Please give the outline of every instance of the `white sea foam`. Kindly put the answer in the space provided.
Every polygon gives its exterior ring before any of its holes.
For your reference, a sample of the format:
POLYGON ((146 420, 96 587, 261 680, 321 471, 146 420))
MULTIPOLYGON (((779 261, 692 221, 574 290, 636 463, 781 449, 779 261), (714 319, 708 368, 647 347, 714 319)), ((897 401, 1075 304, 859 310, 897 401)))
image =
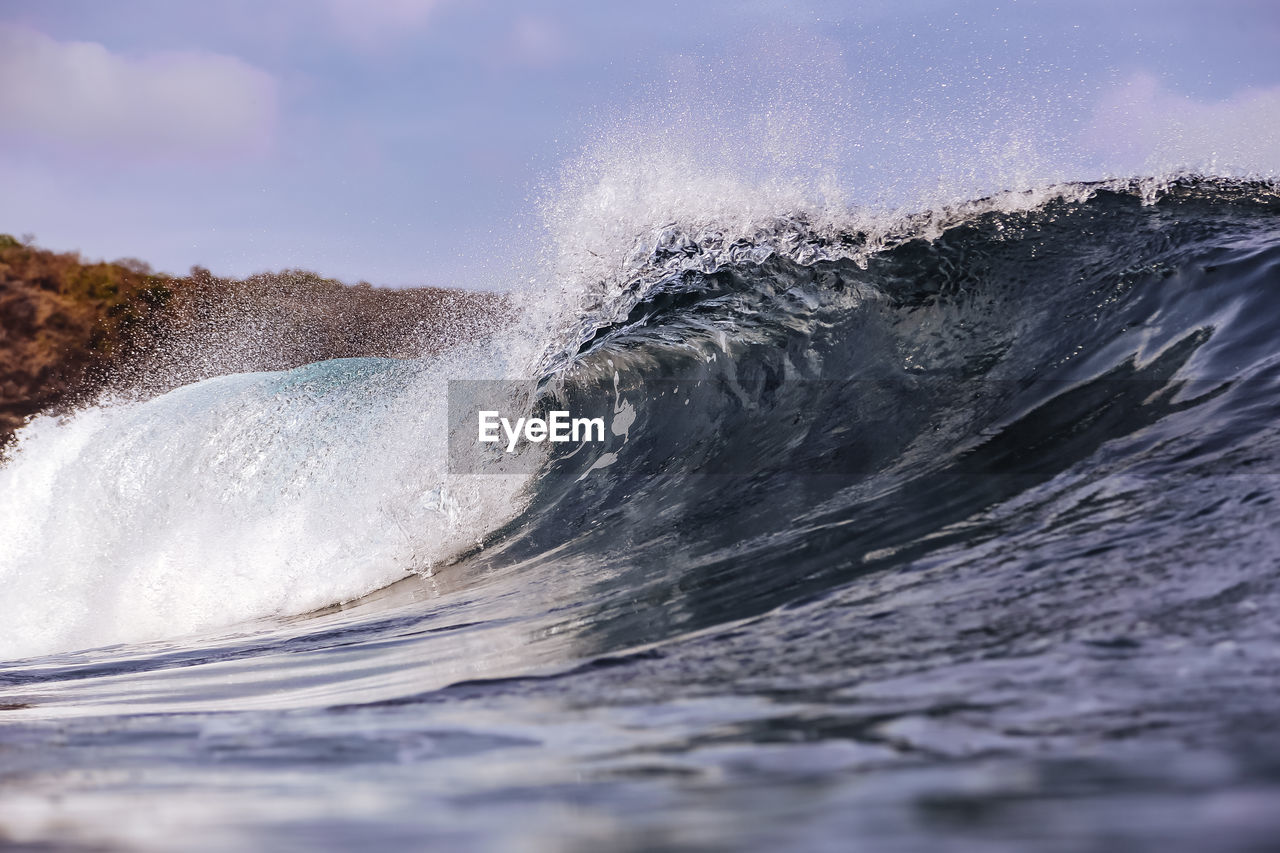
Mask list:
POLYGON ((518 476, 461 477, 446 472, 446 382, 450 375, 486 375, 502 368, 492 352, 458 351, 437 361, 339 360, 283 372, 224 376, 183 387, 151 400, 89 408, 68 419, 38 418, 22 431, 19 448, 0 475, 0 659, 176 636, 274 614, 294 614, 358 597, 454 555, 520 509, 523 478, 518 476))
POLYGON ((1279 103, 1273 90, 1247 93, 1219 104, 1200 104, 1131 83, 1100 93, 1096 84, 1038 70, 1056 88, 1050 98, 1020 68, 984 69, 982 77, 909 97, 894 96, 893 68, 866 68, 855 78, 847 61, 820 40, 775 51, 761 44, 761 67, 701 68, 692 65, 673 75, 669 88, 629 115, 606 121, 542 191, 539 206, 546 233, 539 304, 554 344, 542 366, 575 349, 593 327, 623 317, 648 286, 685 270, 708 272, 721 266, 779 254, 802 263, 841 258, 859 261, 908 237, 935 237, 956 223, 989 212, 1032 211, 1055 199, 1082 200, 1101 185, 1140 193, 1150 202, 1169 181, 1188 175, 1276 181, 1280 176, 1279 103), (1153 105, 1171 107, 1166 121, 1152 119, 1153 105))

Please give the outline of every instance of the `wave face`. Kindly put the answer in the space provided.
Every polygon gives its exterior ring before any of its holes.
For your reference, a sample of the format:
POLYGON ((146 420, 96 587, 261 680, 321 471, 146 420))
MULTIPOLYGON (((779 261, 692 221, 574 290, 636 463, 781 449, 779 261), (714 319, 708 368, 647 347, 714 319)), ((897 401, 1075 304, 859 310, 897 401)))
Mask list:
MULTIPOLYGON (((613 443, 596 453, 555 458, 540 479, 530 508, 489 560, 599 558, 622 527, 631 544, 604 594, 680 601, 681 608, 636 616, 623 634, 652 641, 779 606, 957 542, 971 547, 1030 536, 1024 503, 1133 478, 1197 479, 1201 473, 1273 473, 1267 455, 1276 418, 1275 288, 1280 282, 1280 208, 1271 185, 1185 181, 1170 187, 1151 205, 1138 185, 1067 186, 1033 209, 1009 213, 1003 200, 899 225, 896 235, 819 234, 786 220, 763 242, 701 245, 698 236, 667 228, 657 234, 641 271, 577 325, 568 350, 549 355, 544 383, 551 399, 614 401, 613 443)), ((1161 527, 1140 539, 1181 541, 1187 530, 1161 527)))
MULTIPOLYGON (((260 833, 280 820, 218 782, 231 773, 244 792, 317 761, 335 769, 290 807, 288 820, 326 826, 326 844, 394 842, 395 832, 446 831, 461 845, 514 843, 516 828, 575 845, 621 836, 640 846, 705 843, 748 848, 789 826, 811 841, 865 835, 885 844, 993 844, 1010 825, 1035 838, 1245 846, 1273 835, 1279 749, 1255 724, 1276 706, 1280 541, 1272 518, 1280 487, 1280 201, 1273 184, 1187 179, 1164 184, 1067 185, 1042 194, 1002 196, 922 216, 818 224, 800 214, 754 223, 750 233, 676 222, 649 233, 526 353, 482 374, 483 353, 429 361, 330 361, 283 373, 220 377, 154 399, 32 424, 0 476, 0 657, 0 699, 28 747, 49 750, 32 774, 56 772, 59 738, 83 736, 122 702, 177 745, 157 747, 155 767, 184 766, 190 785, 218 784, 221 798, 198 805, 165 799, 189 828, 260 833), (605 445, 548 454, 527 477, 456 476, 443 468, 444 380, 536 372, 539 400, 601 410, 609 420, 605 445), (550 785, 588 818, 554 829, 540 806, 550 785), (1152 841, 1123 817, 1140 804, 1168 834, 1152 841), (1071 801, 1072 827, 1043 825, 1043 804, 1071 801), (346 773, 360 764, 366 795, 351 799, 346 773), (662 842, 647 834, 644 813, 664 814, 662 842)), ((98 841, 117 789, 55 813, 24 800, 6 831, 19 839, 76 826, 98 841)), ((99 744, 102 763, 131 754, 129 725, 99 744)), ((166 840, 126 826, 110 841, 161 848, 166 840)))

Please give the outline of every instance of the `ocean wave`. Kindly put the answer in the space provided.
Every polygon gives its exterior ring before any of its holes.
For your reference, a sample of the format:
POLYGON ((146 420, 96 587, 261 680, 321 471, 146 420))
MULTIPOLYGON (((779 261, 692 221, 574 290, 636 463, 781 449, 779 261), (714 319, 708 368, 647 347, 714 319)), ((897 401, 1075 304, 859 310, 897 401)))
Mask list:
POLYGON ((906 215, 850 212, 844 220, 776 209, 730 226, 714 219, 659 224, 617 247, 618 266, 579 268, 564 301, 530 292, 526 321, 493 340, 420 360, 323 362, 290 372, 219 377, 146 401, 90 409, 64 421, 37 418, 0 474, 0 574, 11 592, 0 606, 8 658, 175 636, 349 602, 410 575, 447 576, 455 587, 575 560, 594 566, 584 595, 603 609, 633 596, 668 602, 659 614, 617 615, 608 629, 638 644, 762 612, 955 537, 994 537, 996 526, 971 522, 1074 472, 1188 471, 1232 457, 1269 434, 1276 353, 1271 326, 1280 249, 1275 184, 1187 177, 1057 185, 906 215), (553 453, 519 476, 460 475, 445 466, 447 380, 533 376, 544 399, 597 408, 610 420, 609 442, 577 453, 553 453))

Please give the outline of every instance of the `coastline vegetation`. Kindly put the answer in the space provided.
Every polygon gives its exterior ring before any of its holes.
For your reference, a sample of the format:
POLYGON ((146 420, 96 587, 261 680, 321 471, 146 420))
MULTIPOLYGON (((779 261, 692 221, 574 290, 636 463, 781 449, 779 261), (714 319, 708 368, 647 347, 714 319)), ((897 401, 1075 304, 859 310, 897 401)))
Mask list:
POLYGON ((372 356, 409 357, 444 348, 452 340, 479 335, 507 305, 503 296, 429 287, 396 289, 374 287, 365 282, 352 286, 302 269, 260 274, 243 279, 222 279, 197 266, 185 277, 156 272, 142 260, 88 261, 75 252, 55 252, 36 246, 33 238, 0 234, 0 446, 34 413, 69 409, 112 387, 143 387, 152 392, 217 373, 288 368, 328 358, 372 356), (231 344, 227 331, 253 326, 253 345, 231 344))

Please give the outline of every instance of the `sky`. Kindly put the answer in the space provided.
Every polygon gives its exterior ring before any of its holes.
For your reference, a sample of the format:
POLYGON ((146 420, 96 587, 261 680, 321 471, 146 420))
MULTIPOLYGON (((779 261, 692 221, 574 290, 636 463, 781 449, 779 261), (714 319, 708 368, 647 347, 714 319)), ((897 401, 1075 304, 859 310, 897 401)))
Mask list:
POLYGON ((1143 171, 1158 163, 1265 173, 1280 153, 1280 4, 1265 0, 1114 2, 778 1, 518 2, 511 0, 230 0, 195 4, 155 0, 0 0, 0 233, 33 234, 38 245, 104 259, 135 257, 175 274, 199 264, 225 276, 300 266, 350 282, 507 289, 548 234, 539 211, 607 157, 583 158, 583 151, 613 150, 615 161, 645 159, 646 149, 627 140, 681 138, 691 148, 733 148, 739 169, 777 161, 824 169, 855 198, 884 201, 894 188, 950 181, 970 191, 1029 181, 1143 171))

